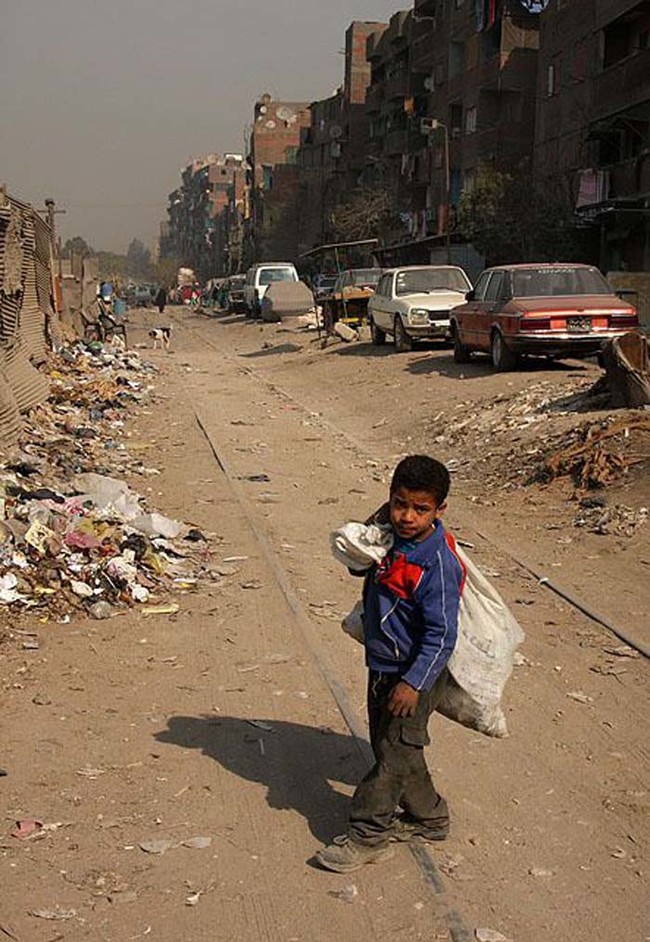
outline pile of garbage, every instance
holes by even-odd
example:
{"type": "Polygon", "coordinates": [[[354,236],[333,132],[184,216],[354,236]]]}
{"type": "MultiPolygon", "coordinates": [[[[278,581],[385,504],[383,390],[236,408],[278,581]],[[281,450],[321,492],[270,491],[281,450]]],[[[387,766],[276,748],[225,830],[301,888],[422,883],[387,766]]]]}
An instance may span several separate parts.
{"type": "Polygon", "coordinates": [[[549,480],[565,476],[571,477],[579,491],[583,491],[608,485],[633,467],[648,462],[647,451],[642,448],[639,455],[630,444],[639,445],[650,436],[650,418],[642,414],[615,419],[611,417],[596,423],[588,423],[571,431],[546,459],[542,471],[542,479],[549,480]]]}
{"type": "Polygon", "coordinates": [[[159,473],[128,453],[124,430],[127,409],[144,402],[151,392],[150,378],[155,368],[141,361],[138,355],[119,346],[79,343],[58,352],[50,365],[51,397],[29,415],[18,444],[0,465],[0,607],[45,610],[48,617],[65,618],[77,610],[98,618],[108,618],[128,606],[156,601],[167,589],[191,589],[204,570],[207,557],[205,539],[200,532],[154,512],[148,512],[141,497],[116,475],[127,471],[144,475],[159,473]]]}

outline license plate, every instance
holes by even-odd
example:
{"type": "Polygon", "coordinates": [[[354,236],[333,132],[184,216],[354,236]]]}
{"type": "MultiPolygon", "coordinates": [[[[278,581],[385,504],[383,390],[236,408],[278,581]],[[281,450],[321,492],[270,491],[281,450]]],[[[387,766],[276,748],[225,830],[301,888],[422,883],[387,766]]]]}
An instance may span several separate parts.
{"type": "Polygon", "coordinates": [[[592,331],[592,322],[590,317],[574,317],[567,319],[567,331],[574,333],[586,333],[592,331]]]}

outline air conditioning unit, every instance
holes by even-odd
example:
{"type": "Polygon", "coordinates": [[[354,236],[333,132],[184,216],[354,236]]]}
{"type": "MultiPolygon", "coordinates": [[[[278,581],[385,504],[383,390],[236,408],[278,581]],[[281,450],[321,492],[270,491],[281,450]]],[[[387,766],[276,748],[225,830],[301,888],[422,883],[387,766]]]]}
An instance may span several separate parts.
{"type": "Polygon", "coordinates": [[[422,117],[420,121],[420,130],[422,134],[426,134],[432,132],[438,127],[438,123],[437,119],[429,117],[422,117]]]}
{"type": "Polygon", "coordinates": [[[431,92],[434,90],[434,80],[432,76],[425,77],[423,82],[423,86],[426,91],[431,92]]]}

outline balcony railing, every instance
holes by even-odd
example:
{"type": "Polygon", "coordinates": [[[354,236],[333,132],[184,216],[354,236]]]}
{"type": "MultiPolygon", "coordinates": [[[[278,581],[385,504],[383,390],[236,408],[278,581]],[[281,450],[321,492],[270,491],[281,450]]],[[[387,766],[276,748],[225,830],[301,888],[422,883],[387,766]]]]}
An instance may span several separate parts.
{"type": "Polygon", "coordinates": [[[432,71],[434,62],[434,38],[432,32],[427,32],[413,40],[411,48],[411,67],[414,72],[427,74],[432,71]]]}
{"type": "Polygon", "coordinates": [[[409,93],[409,74],[405,72],[387,79],[385,83],[385,99],[388,101],[406,97],[409,93]]]}
{"type": "Polygon", "coordinates": [[[384,153],[388,155],[395,155],[405,153],[407,149],[407,134],[406,130],[398,130],[389,132],[385,137],[384,142],[384,153]]]}
{"type": "Polygon", "coordinates": [[[365,109],[368,114],[380,112],[382,103],[384,99],[384,86],[383,82],[378,84],[368,86],[366,93],[365,109]]]}
{"type": "Polygon", "coordinates": [[[650,95],[650,49],[644,49],[602,71],[596,78],[594,82],[593,100],[595,104],[593,117],[604,115],[630,108],[647,100],[650,95]]]}

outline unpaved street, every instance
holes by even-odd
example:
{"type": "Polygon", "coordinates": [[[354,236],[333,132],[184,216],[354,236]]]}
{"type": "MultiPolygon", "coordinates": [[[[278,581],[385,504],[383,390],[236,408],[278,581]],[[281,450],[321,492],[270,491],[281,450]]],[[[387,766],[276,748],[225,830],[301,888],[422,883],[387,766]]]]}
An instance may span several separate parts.
{"type": "MultiPolygon", "coordinates": [[[[495,398],[529,394],[534,386],[586,385],[595,370],[575,365],[496,376],[478,361],[459,372],[447,350],[420,350],[401,357],[360,344],[320,350],[311,335],[227,317],[205,318],[175,308],[172,352],[149,354],[160,367],[155,398],[132,419],[131,440],[162,473],[149,485],[159,509],[210,534],[209,552],[222,574],[208,589],[178,594],[179,614],[146,616],[135,609],[109,621],[38,625],[40,650],[26,653],[8,637],[1,646],[5,730],[0,787],[3,808],[1,934],[24,942],[230,940],[283,942],[339,939],[467,942],[488,927],[514,942],[647,941],[648,705],[645,659],[538,581],[520,562],[549,577],[647,645],[649,547],[645,528],[602,536],[574,526],[575,508],[565,483],[493,482],[544,433],[542,426],[509,434],[507,411],[465,440],[458,413],[492,415],[495,398]],[[346,801],[368,761],[363,742],[365,683],[361,651],[338,627],[360,589],[329,556],[328,532],[348,519],[362,519],[383,501],[396,456],[419,449],[456,461],[448,522],[508,601],[528,635],[506,695],[510,738],[492,741],[435,716],[429,761],[452,808],[452,835],[426,857],[399,846],[392,861],[345,877],[322,872],[309,863],[316,849],[344,827],[346,801]],[[57,826],[28,843],[8,837],[14,822],[30,815],[57,826]]],[[[647,475],[618,484],[616,504],[648,505],[647,475]]],[[[158,315],[133,314],[132,338],[142,342],[158,315]]]]}

